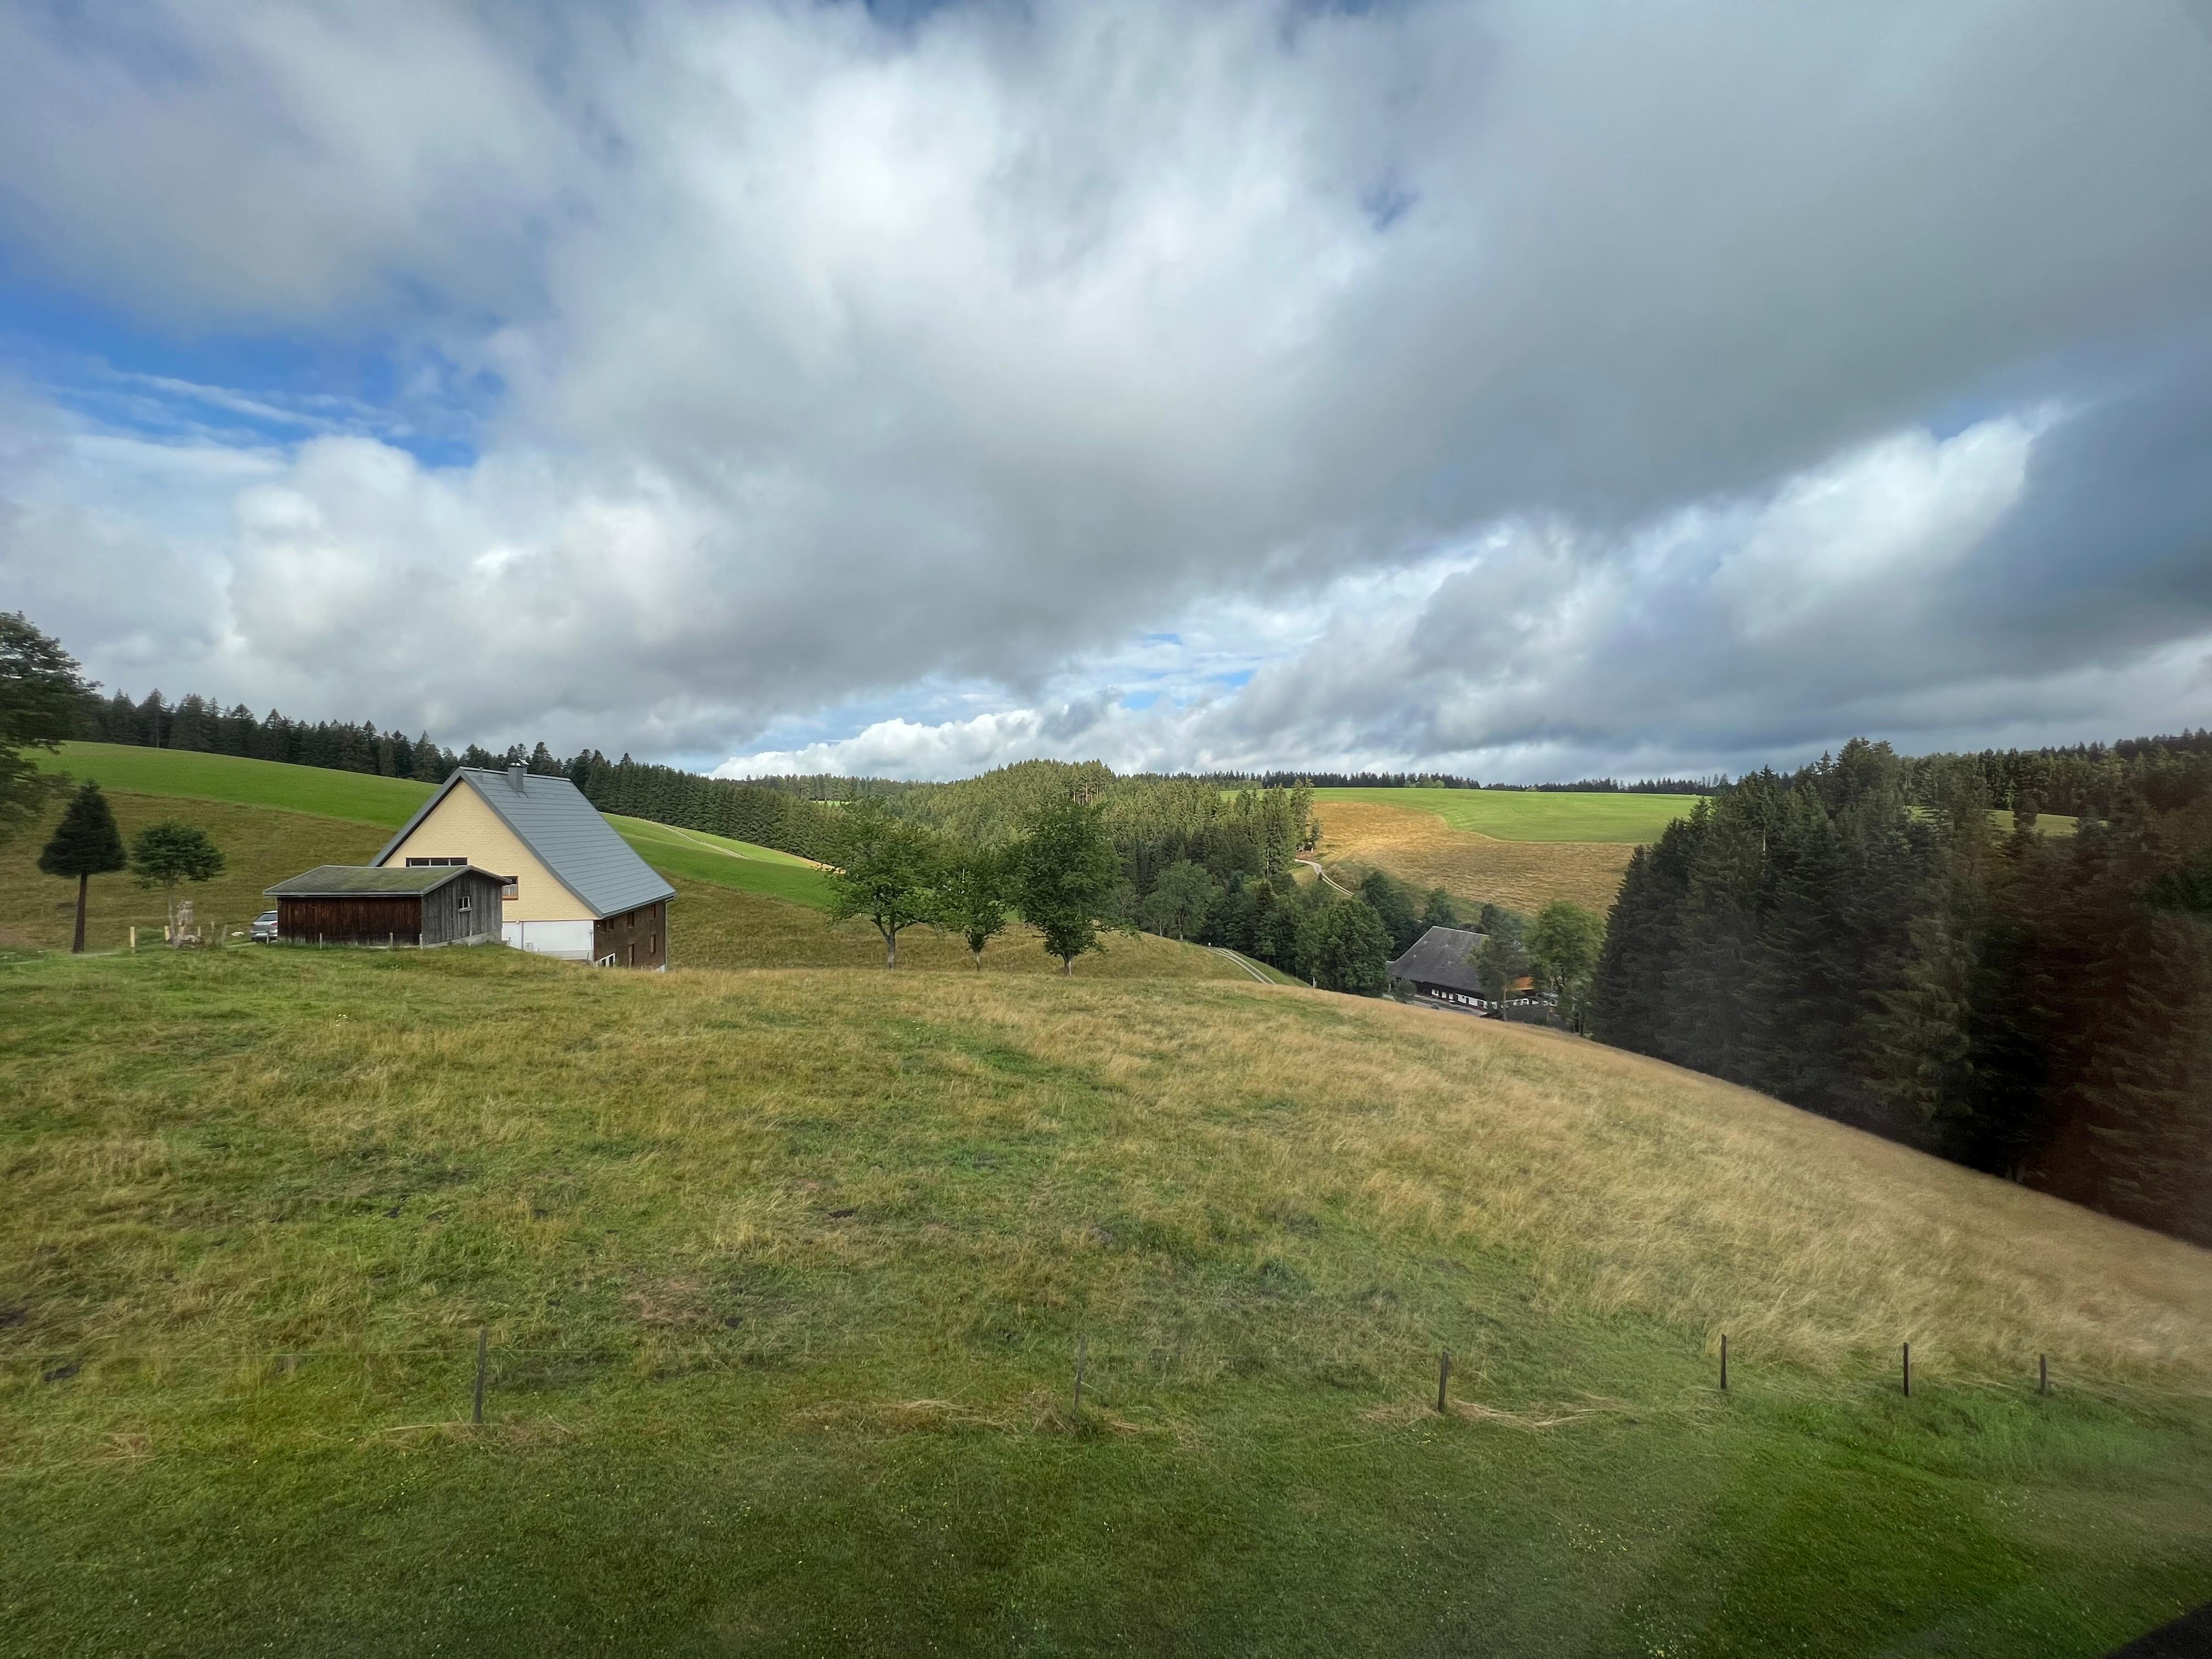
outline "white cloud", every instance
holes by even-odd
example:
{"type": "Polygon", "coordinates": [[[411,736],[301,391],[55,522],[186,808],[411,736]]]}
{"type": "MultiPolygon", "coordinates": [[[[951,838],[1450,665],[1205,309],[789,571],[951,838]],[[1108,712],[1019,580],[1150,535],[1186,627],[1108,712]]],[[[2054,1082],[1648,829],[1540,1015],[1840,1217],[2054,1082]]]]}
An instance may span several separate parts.
{"type": "MultiPolygon", "coordinates": [[[[0,411],[0,575],[102,673],[484,738],[919,773],[1046,745],[1164,763],[1653,764],[1820,740],[1873,718],[1932,731],[1993,674],[2111,686],[2208,625],[2183,543],[2203,471],[2121,488],[2128,455],[2075,441],[2135,408],[2196,419],[2172,379],[2125,380],[2212,321],[2212,53],[2179,15],[2032,4],[1625,8],[1596,26],[1549,5],[1406,4],[1350,14],[1250,0],[1198,9],[1108,1],[948,9],[891,30],[854,5],[640,6],[609,20],[502,9],[155,6],[101,19],[36,5],[0,14],[0,242],[17,262],[158,326],[388,342],[411,409],[492,374],[471,459],[434,466],[410,455],[407,412],[125,370],[75,422],[32,398],[0,411]],[[2108,592],[2087,599],[2016,505],[2033,493],[2098,526],[2108,592]],[[360,627],[395,594],[441,618],[432,632],[360,627]]],[[[2160,711],[2102,702],[2127,725],[2160,711]]]]}

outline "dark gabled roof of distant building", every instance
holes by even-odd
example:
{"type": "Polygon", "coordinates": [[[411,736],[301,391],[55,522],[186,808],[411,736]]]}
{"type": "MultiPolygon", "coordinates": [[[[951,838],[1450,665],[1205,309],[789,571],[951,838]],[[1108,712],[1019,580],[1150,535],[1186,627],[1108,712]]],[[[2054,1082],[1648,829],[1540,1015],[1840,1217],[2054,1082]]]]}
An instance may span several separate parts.
{"type": "Polygon", "coordinates": [[[675,890],[640,857],[566,776],[460,768],[376,856],[381,865],[454,787],[471,786],[570,893],[601,919],[675,896],[675,890]]]}
{"type": "Polygon", "coordinates": [[[1387,965],[1390,978],[1418,983],[1436,985],[1471,994],[1482,994],[1484,987],[1470,960],[1484,943],[1486,935],[1473,931],[1432,926],[1400,957],[1387,965]]]}
{"type": "Polygon", "coordinates": [[[386,868],[368,866],[322,866],[265,889],[265,895],[296,897],[333,897],[359,896],[414,896],[429,893],[454,879],[472,872],[501,881],[506,878],[466,866],[450,866],[386,868]]]}

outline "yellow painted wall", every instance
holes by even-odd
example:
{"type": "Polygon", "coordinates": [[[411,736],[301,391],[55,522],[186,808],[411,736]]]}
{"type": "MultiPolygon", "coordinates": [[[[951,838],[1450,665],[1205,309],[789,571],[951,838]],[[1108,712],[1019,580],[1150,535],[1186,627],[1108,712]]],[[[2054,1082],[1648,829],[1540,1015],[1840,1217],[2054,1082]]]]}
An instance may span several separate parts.
{"type": "Polygon", "coordinates": [[[563,886],[484,800],[471,782],[465,781],[447,794],[432,811],[383,862],[387,866],[403,866],[409,857],[465,857],[476,867],[518,878],[517,896],[502,903],[502,920],[508,922],[592,919],[593,913],[563,886]]]}

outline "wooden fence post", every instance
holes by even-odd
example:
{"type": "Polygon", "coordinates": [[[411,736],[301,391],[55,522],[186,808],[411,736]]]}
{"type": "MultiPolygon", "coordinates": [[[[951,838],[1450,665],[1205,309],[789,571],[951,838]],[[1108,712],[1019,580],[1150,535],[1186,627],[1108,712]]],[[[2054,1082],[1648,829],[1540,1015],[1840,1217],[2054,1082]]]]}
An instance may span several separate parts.
{"type": "Polygon", "coordinates": [[[1448,1393],[1451,1359],[1448,1350],[1440,1350],[1436,1411],[1441,1414],[1448,1409],[1448,1393]]]}
{"type": "Polygon", "coordinates": [[[1907,1398],[1911,1391],[1911,1372],[1909,1340],[1902,1345],[1901,1356],[1902,1392],[1907,1398]]]}
{"type": "Polygon", "coordinates": [[[480,1327],[475,1379],[472,1424],[480,1426],[483,1423],[488,1351],[488,1328],[480,1327]]]}
{"type": "Polygon", "coordinates": [[[1729,1390],[1729,1336],[1723,1333],[1720,1339],[1720,1365],[1719,1385],[1721,1391],[1725,1392],[1729,1390]]]}

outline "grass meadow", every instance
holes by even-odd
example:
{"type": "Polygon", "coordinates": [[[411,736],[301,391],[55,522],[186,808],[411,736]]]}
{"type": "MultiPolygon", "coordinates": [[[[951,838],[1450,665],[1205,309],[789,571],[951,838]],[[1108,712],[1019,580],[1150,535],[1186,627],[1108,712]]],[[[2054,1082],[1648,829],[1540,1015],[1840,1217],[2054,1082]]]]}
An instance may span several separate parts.
{"type": "MultiPolygon", "coordinates": [[[[669,940],[672,966],[737,969],[809,967],[881,969],[883,941],[864,920],[834,925],[821,913],[829,898],[823,877],[804,860],[737,842],[629,819],[615,819],[617,827],[678,891],[670,908],[669,940]]],[[[269,906],[265,887],[321,863],[362,863],[375,854],[389,835],[380,827],[220,801],[118,793],[108,798],[125,839],[149,823],[173,817],[204,828],[227,855],[226,873],[209,884],[181,888],[203,926],[237,933],[269,906]]],[[[67,949],[73,923],[75,884],[40,874],[35,859],[59,805],[36,830],[0,848],[0,955],[67,949]]],[[[1109,938],[1104,952],[1084,959],[1076,971],[1084,977],[1250,979],[1230,957],[1198,947],[1142,935],[1109,938]]],[[[158,948],[165,911],[164,896],[121,872],[93,879],[88,909],[88,950],[122,949],[136,925],[143,947],[158,948]]],[[[976,971],[963,943],[932,929],[916,927],[901,935],[902,969],[976,971]]],[[[987,949],[981,971],[987,974],[1059,972],[1034,930],[1016,926],[987,949]]]]}
{"type": "MultiPolygon", "coordinates": [[[[1530,915],[1554,899],[1569,899],[1603,915],[1611,907],[1635,844],[1656,840],[1672,819],[1686,814],[1696,797],[1426,789],[1316,789],[1315,811],[1325,831],[1318,855],[1347,886],[1368,868],[1378,868],[1425,890],[1438,886],[1468,903],[1493,902],[1530,915]]],[[[2074,818],[2046,814],[2039,822],[2045,835],[2072,835],[2074,818]]],[[[2002,834],[2014,827],[2011,812],[1992,811],[1992,824],[2002,834]]]]}
{"type": "Polygon", "coordinates": [[[76,781],[98,781],[105,792],[181,798],[266,808],[396,830],[428,800],[434,786],[422,782],[224,756],[77,741],[63,744],[57,754],[28,750],[28,757],[50,771],[67,771],[76,781]]]}
{"type": "MultiPolygon", "coordinates": [[[[141,823],[171,817],[207,827],[230,855],[234,842],[248,861],[232,857],[232,872],[198,897],[200,913],[245,921],[268,907],[260,890],[319,862],[360,862],[370,859],[433,793],[429,784],[234,757],[99,744],[71,743],[53,756],[30,751],[47,769],[98,781],[112,799],[120,791],[160,804],[154,809],[116,807],[126,838],[141,823]],[[321,821],[322,827],[260,824],[252,811],[202,811],[200,806],[262,809],[321,821]],[[327,827],[333,822],[372,826],[386,833],[365,837],[341,836],[327,827]],[[309,848],[346,848],[335,856],[309,848]]],[[[829,891],[816,866],[793,855],[733,839],[611,814],[608,819],[641,856],[673,881],[682,877],[823,909],[829,891]]],[[[36,883],[35,857],[60,810],[58,804],[38,829],[0,852],[0,949],[9,931],[22,933],[23,906],[9,900],[20,878],[36,883]]],[[[125,915],[131,878],[119,875],[94,879],[93,915],[120,915],[121,921],[99,936],[116,944],[131,921],[144,925],[143,915],[125,915]]]]}
{"type": "Polygon", "coordinates": [[[1351,887],[1365,870],[1377,867],[1424,890],[1440,886],[1466,903],[1496,902],[1531,915],[1552,900],[1566,898],[1602,915],[1612,906],[1634,845],[1629,842],[1499,840],[1451,827],[1432,811],[1346,799],[1316,810],[1324,832],[1316,854],[1339,881],[1351,887]]]}
{"type": "Polygon", "coordinates": [[[1315,811],[1327,826],[1332,805],[1342,802],[1420,811],[1440,817],[1449,828],[1504,841],[1640,843],[1656,841],[1669,823],[1689,813],[1698,798],[1692,795],[1419,788],[1328,787],[1314,789],[1315,811]]]}
{"type": "Polygon", "coordinates": [[[270,950],[27,960],[0,969],[0,1632],[21,1652],[995,1652],[2096,1655],[2212,1593],[2212,1256],[1686,1073],[1548,1032],[1246,981],[820,971],[595,973],[489,948],[416,954],[270,950]],[[492,1344],[485,1424],[468,1425],[477,1327],[492,1344]],[[1453,1410],[1432,1410],[1438,1348],[1457,1357],[1453,1410]],[[1721,1333],[1732,1335],[1733,1390],[1713,1387],[1721,1333]],[[1899,1395],[1895,1344],[1911,1340],[1917,1387],[1899,1395]],[[2051,1354],[2058,1392],[2035,1395],[2035,1353],[2051,1354]],[[1079,1343],[1088,1370],[1080,1417],[1069,1389],[1079,1343]]]}

